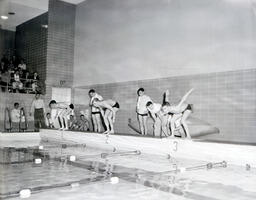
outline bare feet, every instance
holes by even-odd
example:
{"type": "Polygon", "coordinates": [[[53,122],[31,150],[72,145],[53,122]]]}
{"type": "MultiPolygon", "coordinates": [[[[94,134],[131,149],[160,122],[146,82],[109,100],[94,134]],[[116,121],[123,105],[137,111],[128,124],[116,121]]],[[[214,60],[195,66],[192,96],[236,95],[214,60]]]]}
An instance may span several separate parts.
{"type": "Polygon", "coordinates": [[[176,137],[173,135],[171,135],[167,138],[174,139],[176,137]]]}
{"type": "Polygon", "coordinates": [[[191,140],[191,136],[189,135],[187,135],[186,139],[187,139],[191,140]]]}

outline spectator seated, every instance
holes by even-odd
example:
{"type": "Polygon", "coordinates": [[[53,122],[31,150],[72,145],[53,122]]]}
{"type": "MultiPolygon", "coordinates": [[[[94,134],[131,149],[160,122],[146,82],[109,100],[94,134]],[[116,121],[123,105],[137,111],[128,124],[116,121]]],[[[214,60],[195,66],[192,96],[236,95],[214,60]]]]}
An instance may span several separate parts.
{"type": "Polygon", "coordinates": [[[26,64],[25,64],[23,59],[21,59],[21,61],[19,65],[18,64],[18,68],[24,71],[26,70],[26,64]]]}
{"type": "Polygon", "coordinates": [[[20,92],[23,88],[23,82],[22,84],[21,79],[19,71],[16,71],[13,76],[13,80],[12,85],[13,92],[16,92],[17,87],[18,88],[20,92]]]}
{"type": "Polygon", "coordinates": [[[16,102],[14,105],[14,107],[11,111],[11,116],[12,130],[14,130],[14,131],[22,129],[25,130],[26,128],[25,121],[26,123],[24,110],[23,108],[19,108],[19,103],[16,102]],[[22,122],[23,124],[23,125],[21,124],[22,122]]]}
{"type": "Polygon", "coordinates": [[[89,122],[85,117],[84,115],[80,115],[80,119],[77,123],[77,127],[78,126],[77,130],[82,131],[89,131],[89,122]]]}
{"type": "Polygon", "coordinates": [[[38,72],[34,72],[32,78],[31,77],[32,82],[31,86],[32,84],[32,91],[34,92],[38,92],[36,91],[40,90],[39,83],[39,77],[37,73],[38,72]]]}
{"type": "Polygon", "coordinates": [[[74,115],[70,115],[70,118],[68,122],[68,126],[69,130],[78,130],[78,126],[79,128],[77,120],[75,119],[74,115]]]}
{"type": "Polygon", "coordinates": [[[32,74],[27,70],[27,66],[24,61],[24,59],[18,60],[14,55],[9,61],[7,56],[3,54],[0,65],[0,83],[1,91],[4,92],[12,92],[17,93],[15,92],[24,93],[42,93],[43,84],[40,81],[39,76],[37,72],[35,72],[32,74]]]}
{"type": "Polygon", "coordinates": [[[51,119],[51,115],[52,114],[48,113],[46,115],[46,120],[45,120],[47,128],[54,128],[54,124],[52,118],[51,119]]]}

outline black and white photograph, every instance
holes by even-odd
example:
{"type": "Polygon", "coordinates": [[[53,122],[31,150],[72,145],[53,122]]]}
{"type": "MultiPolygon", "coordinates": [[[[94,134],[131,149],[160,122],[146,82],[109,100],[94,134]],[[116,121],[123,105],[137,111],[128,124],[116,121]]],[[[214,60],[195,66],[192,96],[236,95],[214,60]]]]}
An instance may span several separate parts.
{"type": "Polygon", "coordinates": [[[21,199],[36,200],[256,200],[256,0],[0,0],[0,199],[17,200],[21,199]]]}

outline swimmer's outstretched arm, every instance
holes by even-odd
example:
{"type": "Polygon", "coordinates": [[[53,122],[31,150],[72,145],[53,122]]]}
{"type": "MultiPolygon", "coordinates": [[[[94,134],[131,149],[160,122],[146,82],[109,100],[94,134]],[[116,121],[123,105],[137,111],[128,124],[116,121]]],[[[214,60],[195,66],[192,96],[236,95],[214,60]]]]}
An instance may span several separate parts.
{"type": "Polygon", "coordinates": [[[163,97],[164,95],[163,102],[164,103],[169,102],[169,95],[170,93],[168,89],[167,89],[164,94],[163,97]]]}
{"type": "Polygon", "coordinates": [[[183,96],[181,100],[177,106],[180,107],[181,107],[182,104],[186,101],[189,96],[194,90],[194,88],[191,89],[183,96]]]}
{"type": "Polygon", "coordinates": [[[158,113],[153,113],[149,111],[150,115],[152,118],[154,122],[155,122],[157,118],[156,115],[158,113]]]}
{"type": "Polygon", "coordinates": [[[182,106],[183,104],[187,99],[189,95],[193,92],[194,88],[193,88],[189,90],[182,98],[178,105],[174,106],[172,106],[172,108],[170,110],[171,113],[178,114],[184,111],[183,109],[182,111],[182,106]]]}

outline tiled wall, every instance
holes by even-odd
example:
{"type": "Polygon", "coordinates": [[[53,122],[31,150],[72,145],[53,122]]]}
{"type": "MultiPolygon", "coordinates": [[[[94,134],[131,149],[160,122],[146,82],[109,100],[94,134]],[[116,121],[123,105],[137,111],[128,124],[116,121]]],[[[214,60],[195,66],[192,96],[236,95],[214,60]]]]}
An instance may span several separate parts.
{"type": "Polygon", "coordinates": [[[59,87],[72,87],[73,81],[74,42],[75,18],[76,5],[57,0],[51,0],[49,1],[48,31],[47,58],[47,94],[50,95],[52,86],[59,87]]]}
{"type": "MultiPolygon", "coordinates": [[[[129,117],[136,121],[135,109],[137,96],[136,92],[139,87],[144,87],[148,95],[156,102],[161,102],[163,92],[167,89],[169,89],[171,93],[171,102],[177,102],[191,87],[196,89],[187,102],[194,104],[195,111],[193,115],[203,120],[220,129],[220,134],[204,137],[206,138],[215,140],[239,142],[252,142],[256,143],[256,136],[255,132],[256,126],[256,69],[244,70],[213,73],[157,79],[108,84],[96,85],[85,87],[83,86],[85,95],[90,88],[94,88],[99,93],[106,99],[111,98],[118,101],[122,109],[118,112],[115,126],[117,132],[128,133],[132,133],[127,125],[129,117]]],[[[87,99],[85,99],[84,104],[87,104],[87,99]]],[[[80,104],[80,109],[82,109],[80,104]]]]}
{"type": "Polygon", "coordinates": [[[13,55],[14,51],[15,41],[15,33],[14,31],[4,30],[0,28],[0,56],[1,58],[3,54],[7,54],[7,56],[9,56],[13,55]]]}
{"type": "Polygon", "coordinates": [[[48,23],[48,13],[45,13],[28,21],[16,27],[16,45],[17,55],[25,59],[25,62],[27,65],[28,70],[32,73],[37,70],[42,81],[43,84],[46,78],[46,61],[47,33],[47,29],[41,26],[43,25],[47,25],[48,23]]]}

